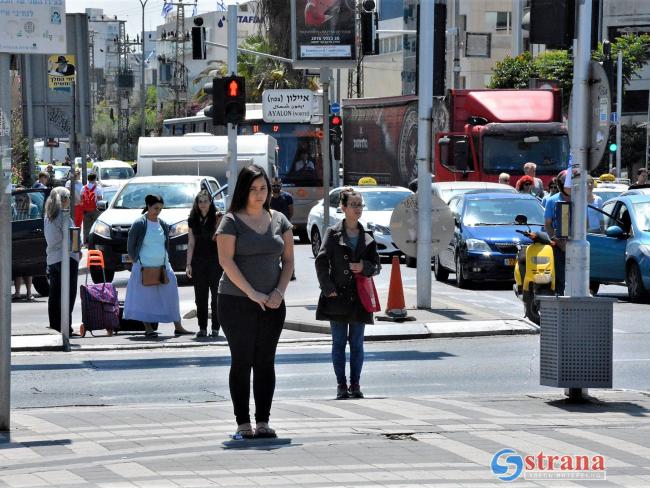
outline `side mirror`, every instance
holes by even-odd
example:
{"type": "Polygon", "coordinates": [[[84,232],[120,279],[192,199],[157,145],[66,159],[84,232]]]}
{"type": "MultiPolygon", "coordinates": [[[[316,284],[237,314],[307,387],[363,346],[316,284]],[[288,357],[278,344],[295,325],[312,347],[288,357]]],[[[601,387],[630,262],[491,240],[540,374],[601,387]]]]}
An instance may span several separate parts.
{"type": "Polygon", "coordinates": [[[458,140],[460,141],[455,141],[453,149],[454,151],[454,161],[456,170],[461,171],[468,171],[468,140],[458,140]]]}
{"type": "Polygon", "coordinates": [[[97,202],[97,210],[100,211],[104,211],[107,209],[108,203],[108,202],[104,200],[100,200],[98,201],[97,202]]]}
{"type": "Polygon", "coordinates": [[[625,234],[622,228],[616,225],[615,225],[608,227],[606,230],[606,236],[609,237],[620,239],[625,237],[625,234]]]}
{"type": "Polygon", "coordinates": [[[449,157],[450,153],[449,152],[449,147],[450,141],[449,137],[445,136],[439,139],[438,141],[440,156],[440,160],[442,165],[447,166],[450,164],[449,157]]]}

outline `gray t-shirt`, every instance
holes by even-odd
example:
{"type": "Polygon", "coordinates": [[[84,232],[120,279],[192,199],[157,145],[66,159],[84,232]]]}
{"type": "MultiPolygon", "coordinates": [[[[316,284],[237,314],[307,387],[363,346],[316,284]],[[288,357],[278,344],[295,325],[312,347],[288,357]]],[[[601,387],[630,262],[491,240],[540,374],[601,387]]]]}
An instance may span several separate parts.
{"type": "MultiPolygon", "coordinates": [[[[236,236],[234,260],[239,269],[250,285],[257,291],[268,294],[276,287],[281,273],[280,258],[284,251],[284,245],[283,234],[293,226],[281,212],[272,211],[271,223],[265,233],[258,233],[250,227],[241,219],[231,213],[226,214],[222,219],[216,234],[224,234],[236,236]]],[[[222,294],[241,296],[247,296],[228,277],[224,271],[220,281],[218,292],[222,294]]]]}

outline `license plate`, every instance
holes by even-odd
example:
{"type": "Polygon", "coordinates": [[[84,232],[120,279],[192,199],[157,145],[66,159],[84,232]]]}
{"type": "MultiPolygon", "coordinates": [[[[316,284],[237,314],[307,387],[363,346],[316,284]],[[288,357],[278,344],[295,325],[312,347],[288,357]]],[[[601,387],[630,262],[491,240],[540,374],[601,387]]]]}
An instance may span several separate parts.
{"type": "Polygon", "coordinates": [[[507,266],[514,266],[516,262],[516,259],[514,258],[504,259],[504,264],[507,266]]]}
{"type": "Polygon", "coordinates": [[[131,257],[127,254],[122,254],[122,263],[132,263],[132,261],[131,257]]]}

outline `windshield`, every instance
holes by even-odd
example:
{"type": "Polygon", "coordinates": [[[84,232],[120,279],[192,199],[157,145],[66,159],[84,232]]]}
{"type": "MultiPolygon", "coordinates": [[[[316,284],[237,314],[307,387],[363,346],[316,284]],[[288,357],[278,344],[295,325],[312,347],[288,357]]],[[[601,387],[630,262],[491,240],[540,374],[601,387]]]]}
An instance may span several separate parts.
{"type": "Polygon", "coordinates": [[[278,124],[273,124],[254,121],[248,121],[244,124],[239,126],[239,133],[243,135],[261,133],[266,134],[276,139],[277,143],[276,162],[279,176],[285,185],[294,186],[322,186],[322,158],[320,148],[320,141],[322,137],[322,130],[319,125],[290,123],[278,124]]]}
{"type": "Polygon", "coordinates": [[[650,232],[650,202],[643,202],[639,203],[634,203],[634,211],[638,226],[642,231],[646,232],[650,232]]]}
{"type": "Polygon", "coordinates": [[[482,189],[469,187],[460,189],[458,188],[454,189],[440,190],[440,196],[445,202],[449,202],[453,196],[464,194],[470,192],[477,193],[509,193],[516,193],[515,189],[511,187],[511,191],[505,188],[484,188],[482,189]]]}
{"type": "Polygon", "coordinates": [[[129,179],[134,177],[134,172],[132,168],[120,167],[118,168],[102,168],[100,171],[100,179],[104,180],[129,179]]]}
{"type": "Polygon", "coordinates": [[[487,173],[497,174],[501,172],[507,172],[513,174],[523,174],[523,165],[527,162],[533,162],[537,164],[536,175],[556,175],[566,167],[569,155],[569,144],[568,137],[564,135],[558,135],[536,136],[540,142],[524,142],[524,136],[500,136],[490,135],[483,138],[483,153],[484,157],[483,170],[487,173]]]}
{"type": "Polygon", "coordinates": [[[149,194],[156,194],[161,196],[164,201],[164,208],[191,208],[192,206],[194,197],[197,192],[196,186],[192,183],[132,183],[125,185],[115,199],[115,204],[112,208],[129,209],[141,209],[145,207],[145,197],[149,194]]]}
{"type": "Polygon", "coordinates": [[[384,192],[378,191],[376,192],[362,192],[362,196],[366,211],[391,211],[401,202],[412,194],[411,192],[384,192]]]}
{"type": "Polygon", "coordinates": [[[513,225],[516,216],[520,214],[526,215],[529,224],[543,225],[544,221],[544,212],[542,207],[536,199],[505,198],[501,199],[492,199],[468,200],[465,207],[463,219],[463,223],[468,226],[489,225],[513,225]]]}

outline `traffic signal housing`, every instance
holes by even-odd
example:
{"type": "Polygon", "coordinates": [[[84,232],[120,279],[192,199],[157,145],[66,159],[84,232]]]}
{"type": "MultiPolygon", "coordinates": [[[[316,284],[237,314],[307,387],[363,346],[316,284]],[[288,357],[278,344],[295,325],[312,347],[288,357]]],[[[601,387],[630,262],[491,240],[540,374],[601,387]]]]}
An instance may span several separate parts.
{"type": "Polygon", "coordinates": [[[225,119],[227,123],[238,124],[245,121],[246,111],[245,78],[240,76],[231,75],[223,78],[224,98],[224,109],[225,119]]]}
{"type": "Polygon", "coordinates": [[[204,109],[204,114],[212,119],[213,126],[226,125],[224,100],[225,102],[224,91],[224,78],[213,78],[212,82],[205,84],[203,89],[206,94],[212,98],[212,104],[208,106],[204,109]]]}
{"type": "Polygon", "coordinates": [[[203,26],[203,19],[200,17],[198,17],[194,19],[195,26],[191,30],[192,52],[192,60],[202,60],[206,59],[206,44],[205,46],[206,30],[203,26]]]}
{"type": "Polygon", "coordinates": [[[611,153],[615,155],[618,148],[616,141],[616,128],[617,128],[616,124],[611,124],[613,125],[610,125],[609,133],[609,137],[607,145],[607,147],[610,152],[611,153]]]}
{"type": "Polygon", "coordinates": [[[332,114],[329,118],[329,127],[330,145],[333,146],[334,154],[334,160],[341,160],[341,153],[340,148],[342,140],[342,117],[336,114],[332,114]]]}

